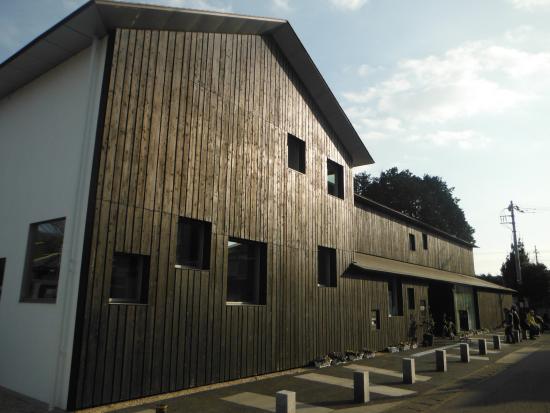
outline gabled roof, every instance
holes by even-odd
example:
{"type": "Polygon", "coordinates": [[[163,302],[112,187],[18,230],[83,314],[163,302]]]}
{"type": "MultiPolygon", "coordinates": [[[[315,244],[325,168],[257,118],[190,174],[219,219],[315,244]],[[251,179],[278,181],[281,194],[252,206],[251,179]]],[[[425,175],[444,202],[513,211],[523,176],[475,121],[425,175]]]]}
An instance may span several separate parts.
{"type": "Polygon", "coordinates": [[[337,137],[341,141],[351,160],[351,166],[357,166],[374,163],[373,159],[293,29],[287,20],[272,19],[142,4],[126,3],[108,0],[91,0],[23,48],[0,65],[0,99],[36,78],[90,45],[95,37],[100,38],[117,28],[206,32],[216,33],[268,35],[272,37],[299,77],[337,137]]]}

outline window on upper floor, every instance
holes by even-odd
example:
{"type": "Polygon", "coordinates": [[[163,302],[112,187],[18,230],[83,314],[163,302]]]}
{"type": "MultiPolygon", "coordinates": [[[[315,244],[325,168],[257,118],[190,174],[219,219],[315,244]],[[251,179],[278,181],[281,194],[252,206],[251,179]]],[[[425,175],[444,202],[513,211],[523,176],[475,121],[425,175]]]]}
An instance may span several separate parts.
{"type": "Polygon", "coordinates": [[[410,233],[409,236],[409,247],[411,251],[416,251],[416,239],[414,234],[410,233]]]}
{"type": "Polygon", "coordinates": [[[55,303],[57,294],[63,241],[64,237],[65,218],[35,223],[30,225],[26,258],[20,301],[25,302],[55,303]]]}
{"type": "Polygon", "coordinates": [[[109,302],[113,304],[146,304],[148,299],[149,279],[149,270],[150,260],[149,256],[144,255],[119,252],[115,252],[113,257],[110,290],[110,297],[109,302]]]}
{"type": "Polygon", "coordinates": [[[176,266],[204,270],[208,270],[210,266],[211,223],[204,221],[196,220],[184,217],[180,217],[178,223],[178,235],[176,253],[176,266]]]}
{"type": "Polygon", "coordinates": [[[426,250],[428,250],[428,235],[425,233],[423,233],[422,236],[423,249],[426,250]]]}
{"type": "Polygon", "coordinates": [[[287,142],[288,150],[288,167],[302,173],[305,173],[305,158],[306,160],[305,151],[305,142],[295,136],[291,134],[288,134],[287,142]]]}
{"type": "Polygon", "coordinates": [[[318,249],[318,286],[329,287],[337,287],[337,276],[336,253],[336,249],[319,246],[318,249]]]}
{"type": "Polygon", "coordinates": [[[1,300],[2,293],[2,289],[3,285],[5,268],[6,262],[6,258],[0,258],[0,298],[1,300]]]}
{"type": "Polygon", "coordinates": [[[389,313],[390,316],[403,316],[403,301],[402,286],[402,282],[396,278],[393,278],[388,281],[388,291],[389,313]]]}
{"type": "Polygon", "coordinates": [[[228,304],[245,304],[262,305],[266,304],[267,266],[266,244],[252,241],[235,238],[229,238],[228,243],[227,284],[227,296],[226,300],[228,304]]]}
{"type": "Polygon", "coordinates": [[[329,194],[343,199],[344,197],[343,166],[333,161],[327,159],[327,178],[328,192],[329,194]]]}

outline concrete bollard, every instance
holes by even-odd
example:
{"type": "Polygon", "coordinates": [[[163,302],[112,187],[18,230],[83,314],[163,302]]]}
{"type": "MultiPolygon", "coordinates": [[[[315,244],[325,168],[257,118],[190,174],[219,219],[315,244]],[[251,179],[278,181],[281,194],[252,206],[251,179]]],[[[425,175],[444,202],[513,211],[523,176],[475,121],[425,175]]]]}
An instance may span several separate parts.
{"type": "Polygon", "coordinates": [[[366,403],[370,401],[370,395],[369,382],[370,384],[369,375],[369,371],[354,371],[353,375],[354,387],[354,398],[355,402],[360,403],[366,403]]]}
{"type": "Polygon", "coordinates": [[[520,334],[519,330],[513,330],[513,343],[519,343],[521,341],[520,334]]]}
{"type": "Polygon", "coordinates": [[[447,363],[446,350],[437,350],[435,351],[436,363],[436,370],[442,372],[446,372],[447,370],[447,363]]]}
{"type": "Polygon", "coordinates": [[[493,335],[493,346],[494,350],[501,350],[501,343],[500,336],[498,335],[493,335]]]}
{"type": "Polygon", "coordinates": [[[402,361],[403,379],[403,383],[408,384],[414,384],[416,380],[415,365],[415,359],[409,358],[403,358],[402,361]]]}
{"type": "Polygon", "coordinates": [[[479,355],[487,355],[487,343],[486,339],[478,339],[478,343],[479,355]]]}
{"type": "Polygon", "coordinates": [[[296,393],[291,391],[283,390],[276,393],[276,413],[296,413],[296,393]]]}
{"type": "Polygon", "coordinates": [[[155,413],[167,413],[168,411],[168,406],[165,404],[155,405],[155,413]]]}
{"type": "Polygon", "coordinates": [[[460,351],[461,361],[469,364],[470,360],[469,343],[460,343],[460,351]]]}

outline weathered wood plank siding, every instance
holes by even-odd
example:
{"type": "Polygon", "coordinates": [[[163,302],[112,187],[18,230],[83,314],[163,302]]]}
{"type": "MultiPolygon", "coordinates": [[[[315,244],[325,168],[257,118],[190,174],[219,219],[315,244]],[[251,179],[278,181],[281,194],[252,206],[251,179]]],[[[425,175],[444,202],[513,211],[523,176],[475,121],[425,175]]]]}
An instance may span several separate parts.
{"type": "Polygon", "coordinates": [[[501,328],[505,318],[504,309],[506,308],[510,309],[513,303],[511,294],[492,292],[493,291],[477,290],[477,298],[479,317],[480,328],[493,329],[501,328]]]}
{"type": "Polygon", "coordinates": [[[426,285],[403,283],[404,316],[388,318],[387,283],[379,278],[343,276],[352,261],[354,250],[470,273],[467,261],[471,255],[433,237],[426,257],[421,247],[415,254],[409,254],[406,226],[354,208],[352,175],[348,155],[322,118],[293,71],[269,38],[259,36],[150,31],[118,30],[116,36],[100,156],[89,270],[86,281],[86,295],[77,352],[76,407],[80,408],[302,366],[327,352],[364,348],[379,349],[405,339],[411,314],[419,321],[418,301],[427,298],[426,285]],[[267,304],[257,306],[226,306],[227,240],[231,236],[267,243],[267,304]],[[149,297],[146,305],[109,305],[112,258],[115,251],[150,255],[149,297]],[[178,217],[182,216],[212,222],[210,270],[204,271],[174,268],[178,217]],[[317,287],[317,249],[319,245],[337,249],[338,287],[334,288],[317,287]],[[306,141],[306,174],[287,168],[287,132],[306,141]],[[327,157],[344,166],[345,199],[327,195],[326,168],[327,157]],[[381,329],[375,332],[370,325],[370,309],[381,311],[381,329]],[[406,309],[406,287],[415,288],[416,310],[406,309]]]}

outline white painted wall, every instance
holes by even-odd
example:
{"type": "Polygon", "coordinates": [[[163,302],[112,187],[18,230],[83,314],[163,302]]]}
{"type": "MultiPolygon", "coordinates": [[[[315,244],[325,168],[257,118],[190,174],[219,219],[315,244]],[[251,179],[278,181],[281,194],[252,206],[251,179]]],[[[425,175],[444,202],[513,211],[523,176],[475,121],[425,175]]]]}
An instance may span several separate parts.
{"type": "Polygon", "coordinates": [[[58,407],[66,408],[75,319],[76,305],[85,220],[99,102],[107,42],[106,37],[91,46],[0,101],[0,257],[7,258],[2,294],[0,298],[0,385],[58,407]],[[29,224],[58,217],[66,217],[65,232],[56,304],[19,303],[29,224]]]}

